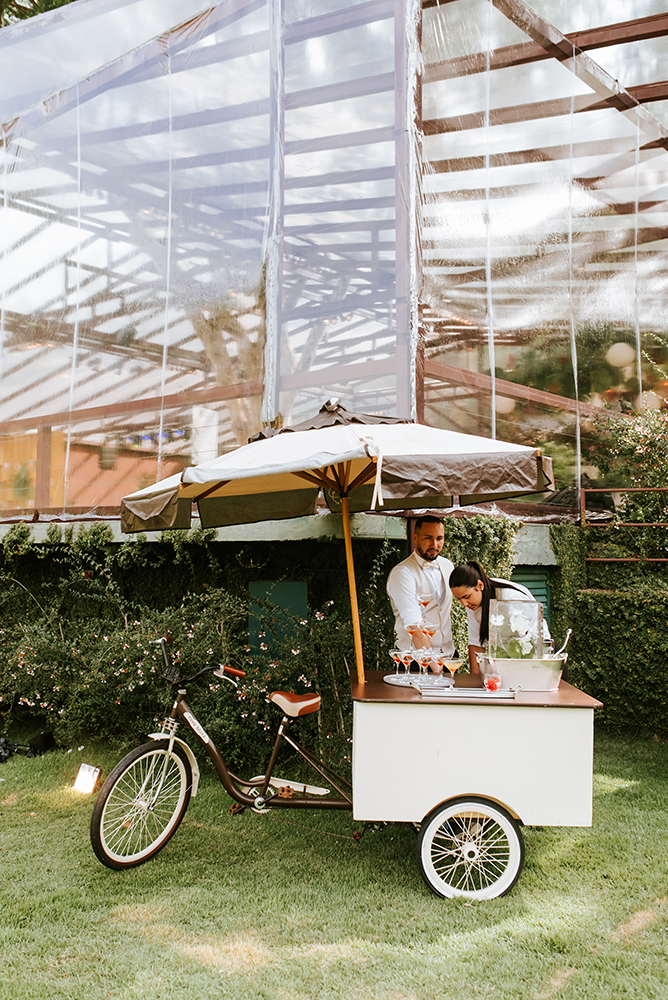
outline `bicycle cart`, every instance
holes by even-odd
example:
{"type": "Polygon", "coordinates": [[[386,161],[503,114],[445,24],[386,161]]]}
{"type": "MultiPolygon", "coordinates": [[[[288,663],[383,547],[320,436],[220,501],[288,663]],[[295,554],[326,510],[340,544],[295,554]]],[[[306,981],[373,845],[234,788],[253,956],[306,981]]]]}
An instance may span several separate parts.
{"type": "MultiPolygon", "coordinates": [[[[246,445],[123,498],[121,505],[122,529],[127,532],[190,527],[193,502],[205,528],[314,514],[319,497],[332,513],[340,513],[345,546],[355,652],[353,759],[352,786],[293,740],[290,727],[296,718],[319,710],[320,696],[274,692],[269,699],[284,713],[265,775],[246,781],[232,774],[185,702],[185,690],[179,690],[172,713],[150,743],[127,756],[106,780],[92,816],[92,842],[98,858],[110,867],[123,868],[143,862],[160,850],[176,830],[198,781],[197,763],[176,728],[188,727],[210,755],[224,787],[240,809],[331,808],[350,810],[357,821],[419,823],[417,862],[429,886],[440,895],[491,898],[509,891],[524,860],[520,823],[588,825],[591,821],[593,701],[564,684],[558,693],[533,697],[525,693],[503,699],[475,687],[479,680],[460,678],[448,693],[391,687],[378,674],[365,674],[354,568],[350,514],[365,511],[418,512],[540,493],[552,485],[551,461],[539,449],[450,431],[387,416],[350,413],[336,400],[329,400],[315,417],[295,426],[263,431],[246,445]],[[325,785],[303,786],[274,777],[274,764],[283,741],[303,756],[325,785]]],[[[219,676],[229,677],[236,672],[222,667],[219,676]]],[[[180,679],[166,668],[176,687],[180,679]]]]}
{"type": "Polygon", "coordinates": [[[166,680],[178,689],[172,711],[150,742],[130,752],[111,772],[100,791],[91,820],[91,842],[98,860],[114,870],[140,865],[156,855],[176,832],[199,783],[199,768],[192,749],[180,734],[185,726],[207,752],[227,793],[234,801],[231,811],[307,808],[344,809],[360,822],[405,823],[419,826],[416,850],[417,865],[428,886],[441,897],[494,898],[507,892],[519,877],[525,853],[520,825],[591,826],[593,710],[600,703],[562,681],[557,692],[486,692],[477,676],[461,676],[448,694],[387,685],[382,672],[368,672],[365,685],[353,679],[353,779],[351,784],[293,739],[290,726],[299,718],[319,710],[320,695],[273,692],[269,697],[283,715],[265,774],[246,780],[229,771],[220,753],[185,701],[186,685],[209,671],[234,683],[244,672],[227,666],[207,667],[186,681],[179,676],[162,641],[166,680]],[[286,743],[307,762],[324,785],[309,785],[276,777],[274,767],[282,744],[286,743]]]}

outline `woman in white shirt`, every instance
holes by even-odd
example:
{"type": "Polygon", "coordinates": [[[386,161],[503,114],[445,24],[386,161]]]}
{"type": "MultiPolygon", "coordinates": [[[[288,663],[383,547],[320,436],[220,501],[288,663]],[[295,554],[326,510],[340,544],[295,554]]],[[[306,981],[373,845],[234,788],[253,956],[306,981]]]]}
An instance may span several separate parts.
{"type": "MultiPolygon", "coordinates": [[[[502,600],[536,600],[527,587],[502,579],[488,577],[481,565],[473,560],[454,568],[449,578],[449,584],[452,596],[467,609],[469,640],[469,659],[472,673],[480,673],[478,654],[484,651],[484,644],[489,636],[489,603],[491,599],[502,600]]],[[[549,640],[549,632],[544,622],[544,636],[549,640]]]]}

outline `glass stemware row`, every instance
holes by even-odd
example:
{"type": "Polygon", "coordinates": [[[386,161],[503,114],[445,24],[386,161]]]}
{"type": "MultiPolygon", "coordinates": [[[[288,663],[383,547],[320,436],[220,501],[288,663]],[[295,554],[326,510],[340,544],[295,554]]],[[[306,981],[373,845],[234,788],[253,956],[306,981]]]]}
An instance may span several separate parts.
{"type": "Polygon", "coordinates": [[[400,664],[404,665],[404,674],[409,675],[411,663],[415,661],[418,665],[420,679],[426,680],[430,667],[433,675],[442,676],[446,668],[449,673],[449,686],[454,685],[454,675],[462,661],[448,654],[442,648],[408,649],[395,648],[390,650],[390,656],[394,662],[396,676],[400,675],[400,664]]]}

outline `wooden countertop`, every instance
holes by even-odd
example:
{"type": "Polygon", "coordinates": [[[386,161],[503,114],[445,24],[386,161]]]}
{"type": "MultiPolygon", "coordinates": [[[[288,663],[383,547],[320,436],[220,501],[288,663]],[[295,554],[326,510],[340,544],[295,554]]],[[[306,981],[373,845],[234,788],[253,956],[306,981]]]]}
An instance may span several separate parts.
{"type": "MultiPolygon", "coordinates": [[[[464,696],[455,696],[457,700],[433,699],[423,699],[419,692],[413,688],[396,686],[384,683],[383,678],[386,674],[381,671],[366,671],[366,684],[359,684],[355,675],[351,675],[351,693],[353,701],[362,702],[421,704],[452,704],[501,705],[512,708],[524,706],[591,709],[602,706],[602,703],[562,680],[558,692],[541,691],[518,691],[514,699],[503,700],[491,699],[482,701],[479,697],[468,699],[464,696]]],[[[482,680],[480,675],[463,674],[455,676],[455,688],[482,688],[482,680]]]]}

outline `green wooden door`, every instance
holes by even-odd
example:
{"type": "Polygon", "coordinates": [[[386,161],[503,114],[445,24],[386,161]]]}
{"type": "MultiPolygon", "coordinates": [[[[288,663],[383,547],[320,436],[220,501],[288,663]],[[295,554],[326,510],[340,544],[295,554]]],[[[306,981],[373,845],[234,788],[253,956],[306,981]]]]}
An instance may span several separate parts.
{"type": "Polygon", "coordinates": [[[276,612],[272,614],[271,628],[265,623],[263,628],[259,617],[266,619],[266,614],[259,604],[252,604],[249,619],[249,645],[258,650],[262,641],[271,648],[273,639],[283,642],[291,638],[294,627],[293,618],[306,619],[308,614],[307,599],[307,583],[302,581],[280,581],[262,580],[249,582],[249,589],[252,597],[267,602],[272,605],[276,612]],[[265,633],[262,637],[260,631],[265,633]]]}
{"type": "Polygon", "coordinates": [[[530,591],[537,601],[543,605],[545,618],[549,627],[551,623],[551,594],[550,571],[548,567],[516,566],[513,571],[510,581],[523,585],[530,591]]]}

